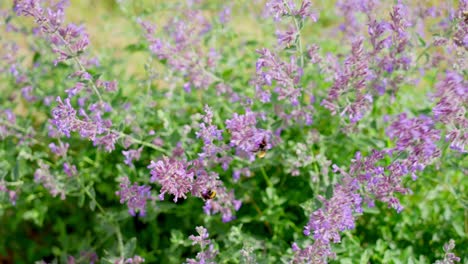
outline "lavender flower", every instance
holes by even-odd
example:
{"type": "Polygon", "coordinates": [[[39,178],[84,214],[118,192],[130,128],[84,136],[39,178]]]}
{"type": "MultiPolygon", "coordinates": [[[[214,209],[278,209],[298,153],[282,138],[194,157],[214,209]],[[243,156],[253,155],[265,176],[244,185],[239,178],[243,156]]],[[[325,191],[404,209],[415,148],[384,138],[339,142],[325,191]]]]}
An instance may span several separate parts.
{"type": "Polygon", "coordinates": [[[200,10],[188,9],[183,9],[181,17],[176,17],[170,20],[165,28],[165,33],[170,37],[163,39],[154,37],[155,27],[146,22],[139,21],[145,30],[145,35],[150,45],[150,50],[160,59],[166,60],[171,69],[175,72],[181,73],[186,81],[184,88],[188,93],[192,87],[199,88],[207,88],[214,82],[220,80],[207,70],[214,69],[215,63],[214,57],[210,56],[214,51],[206,52],[202,47],[203,36],[211,30],[211,25],[200,10]],[[208,56],[208,60],[203,59],[208,56]]]}
{"type": "Polygon", "coordinates": [[[266,150],[271,148],[270,140],[271,138],[271,132],[264,130],[256,128],[256,124],[257,122],[255,113],[247,109],[245,115],[240,115],[236,113],[233,114],[233,118],[226,120],[226,127],[231,133],[230,145],[237,148],[237,150],[247,156],[252,160],[255,158],[254,153],[259,150],[261,142],[266,140],[267,144],[264,149],[266,150]]]}
{"type": "Polygon", "coordinates": [[[212,120],[213,116],[212,109],[206,105],[204,109],[205,113],[202,119],[202,123],[198,124],[198,130],[196,133],[197,138],[201,138],[203,141],[203,151],[198,154],[207,167],[210,163],[215,164],[220,164],[224,170],[227,170],[233,158],[229,156],[230,147],[223,142],[222,131],[218,129],[217,125],[214,125],[212,120]]]}
{"type": "Polygon", "coordinates": [[[312,8],[312,4],[310,0],[302,0],[301,5],[298,9],[293,1],[273,0],[268,0],[265,5],[266,10],[265,10],[267,14],[273,16],[274,20],[278,21],[284,16],[293,16],[298,17],[303,19],[309,17],[312,21],[316,22],[318,19],[318,14],[312,8]]]}
{"type": "Polygon", "coordinates": [[[373,18],[369,18],[368,28],[369,40],[373,48],[373,51],[369,55],[374,56],[381,52],[384,48],[388,48],[391,47],[392,41],[390,36],[386,36],[385,34],[390,31],[390,24],[385,21],[381,21],[379,22],[373,18]]]}
{"type": "Polygon", "coordinates": [[[133,149],[125,151],[122,151],[122,153],[125,157],[124,163],[130,166],[133,164],[133,160],[139,160],[141,155],[141,153],[143,149],[143,147],[138,148],[140,149],[133,149]]]}
{"type": "Polygon", "coordinates": [[[223,8],[219,14],[219,20],[221,24],[227,24],[231,19],[231,6],[228,5],[224,7],[223,8]]]}
{"type": "Polygon", "coordinates": [[[355,123],[363,117],[373,100],[371,95],[366,90],[366,82],[369,72],[368,58],[363,51],[363,39],[358,39],[352,42],[351,54],[345,61],[343,66],[336,74],[335,80],[333,85],[330,89],[327,98],[322,101],[321,105],[330,110],[333,115],[340,111],[342,116],[347,115],[352,123],[355,123]],[[353,98],[343,98],[342,94],[351,94],[353,98]],[[342,101],[345,101],[347,105],[341,108],[342,101]],[[350,104],[346,102],[351,101],[350,104]]]}
{"type": "Polygon", "coordinates": [[[468,47],[468,21],[466,18],[466,13],[468,9],[468,2],[465,0],[459,0],[459,3],[457,13],[458,22],[455,27],[455,32],[453,35],[453,41],[456,46],[463,48],[466,50],[468,47]]]}
{"type": "Polygon", "coordinates": [[[357,151],[348,172],[333,164],[333,172],[339,172],[343,177],[341,183],[335,186],[333,196],[328,200],[320,196],[323,207],[311,213],[309,221],[304,230],[305,235],[313,235],[315,242],[301,250],[296,244],[292,244],[295,255],[294,262],[317,263],[327,263],[327,259],[335,256],[331,251],[330,243],[339,243],[341,239],[340,232],[354,228],[355,222],[355,214],[363,213],[361,206],[363,201],[367,202],[368,206],[373,206],[374,199],[380,200],[400,212],[403,208],[395,194],[400,193],[405,194],[409,192],[404,186],[402,179],[405,175],[411,174],[414,180],[416,179],[416,172],[420,171],[430,164],[434,158],[438,157],[440,152],[435,144],[440,138],[440,132],[434,128],[434,121],[427,117],[409,118],[404,114],[400,114],[390,126],[387,132],[389,137],[396,140],[396,147],[380,151],[373,150],[369,156],[363,157],[357,151]],[[389,165],[383,166],[386,156],[390,156],[393,160],[389,165]],[[403,152],[406,157],[400,157],[403,152]]]}
{"type": "Polygon", "coordinates": [[[100,137],[96,137],[93,141],[94,146],[99,146],[104,147],[104,149],[108,152],[110,152],[114,150],[115,149],[115,145],[119,137],[119,136],[116,132],[112,131],[108,131],[106,134],[100,137]]]}
{"type": "Polygon", "coordinates": [[[116,132],[110,129],[112,122],[109,120],[102,119],[101,116],[106,106],[104,103],[92,104],[89,108],[95,113],[90,117],[81,108],[80,113],[86,120],[81,120],[77,118],[77,112],[70,103],[70,99],[66,98],[64,103],[60,97],[57,97],[58,106],[52,110],[52,118],[51,122],[57,129],[61,133],[69,137],[70,137],[72,130],[80,133],[81,137],[91,139],[95,146],[99,146],[104,147],[105,150],[110,152],[115,149],[115,144],[120,135],[116,132]]]}
{"type": "Polygon", "coordinates": [[[52,51],[58,55],[55,64],[62,61],[69,59],[85,51],[89,43],[89,39],[87,34],[84,30],[84,26],[78,26],[73,24],[63,25],[64,19],[64,15],[65,1],[61,1],[51,7],[45,8],[41,6],[42,1],[34,0],[14,0],[14,10],[18,16],[27,16],[32,17],[38,26],[40,31],[44,34],[47,39],[53,46],[52,51]]]}
{"type": "Polygon", "coordinates": [[[215,125],[212,124],[212,120],[213,116],[212,109],[206,104],[204,108],[205,114],[203,117],[203,122],[199,126],[199,130],[196,134],[197,138],[201,138],[204,144],[203,151],[200,155],[202,157],[212,157],[221,151],[220,148],[215,145],[213,141],[222,141],[222,131],[218,129],[215,125]]]}
{"type": "Polygon", "coordinates": [[[25,100],[29,102],[33,102],[37,100],[37,97],[33,95],[33,90],[34,90],[33,86],[29,85],[26,86],[21,89],[21,91],[22,95],[25,100]]]}
{"type": "Polygon", "coordinates": [[[19,46],[14,42],[7,42],[2,44],[2,50],[0,54],[0,62],[2,62],[0,65],[0,73],[8,73],[12,75],[12,76],[16,78],[20,78],[21,74],[20,75],[19,68],[20,66],[17,61],[17,55],[19,50],[19,46]]]}
{"type": "Polygon", "coordinates": [[[278,43],[281,46],[286,46],[288,47],[295,42],[295,41],[298,36],[298,34],[295,27],[291,26],[287,29],[288,30],[282,31],[279,30],[276,32],[278,43]]]}
{"type": "Polygon", "coordinates": [[[235,219],[235,216],[233,215],[233,211],[238,211],[243,203],[239,200],[236,200],[233,191],[229,192],[227,190],[225,187],[219,187],[215,189],[217,194],[216,199],[212,200],[207,200],[203,208],[206,214],[210,215],[212,214],[221,213],[223,222],[229,222],[235,219]]]}
{"type": "Polygon", "coordinates": [[[69,147],[69,145],[68,143],[64,143],[61,141],[59,141],[59,145],[58,146],[54,143],[50,143],[49,146],[50,150],[55,154],[58,156],[65,157],[69,147]]]}
{"type": "Polygon", "coordinates": [[[310,59],[310,62],[313,64],[318,64],[323,61],[322,60],[322,59],[318,52],[320,48],[317,44],[313,44],[308,48],[307,53],[310,59]]]}
{"type": "Polygon", "coordinates": [[[50,173],[49,166],[43,162],[39,162],[39,168],[35,170],[34,177],[34,181],[41,184],[51,193],[53,197],[55,197],[60,194],[60,197],[63,201],[65,198],[65,192],[63,184],[58,181],[55,176],[54,176],[50,173]]]}
{"type": "Polygon", "coordinates": [[[362,29],[362,23],[358,22],[357,16],[359,13],[363,13],[370,14],[377,4],[378,0],[339,0],[336,4],[339,16],[344,18],[344,23],[340,24],[339,29],[344,32],[346,37],[352,37],[359,33],[362,29]]]}
{"type": "Polygon", "coordinates": [[[11,190],[7,188],[7,185],[5,181],[4,180],[0,180],[0,193],[2,193],[2,192],[6,194],[9,200],[12,204],[12,205],[16,205],[16,201],[18,197],[18,195],[17,191],[11,190]]]}
{"type": "Polygon", "coordinates": [[[411,65],[411,57],[407,50],[409,43],[409,36],[407,30],[410,25],[406,18],[408,17],[405,10],[408,8],[400,3],[393,7],[390,15],[391,19],[388,23],[384,21],[378,23],[370,17],[369,29],[368,31],[371,37],[371,43],[373,46],[373,51],[369,54],[374,60],[374,67],[371,75],[372,85],[380,94],[384,94],[387,90],[391,91],[393,95],[398,91],[399,85],[405,81],[405,78],[397,71],[408,70],[411,65]],[[388,32],[389,36],[384,35],[388,32]]]}
{"type": "Polygon", "coordinates": [[[409,156],[403,165],[407,168],[410,173],[423,170],[427,164],[440,155],[440,152],[435,144],[440,138],[440,131],[434,129],[434,123],[431,118],[424,116],[410,119],[404,114],[400,114],[397,119],[389,128],[387,133],[391,139],[396,139],[396,147],[392,149],[392,152],[396,152],[398,153],[403,151],[408,152],[409,156]]]}
{"type": "Polygon", "coordinates": [[[256,64],[257,75],[254,83],[256,87],[257,95],[263,103],[270,101],[269,96],[265,96],[265,93],[262,88],[264,86],[273,86],[273,81],[277,82],[274,90],[278,95],[278,100],[287,100],[294,106],[299,104],[299,99],[302,89],[298,86],[303,73],[302,69],[298,66],[294,57],[291,57],[290,62],[288,63],[282,61],[274,54],[267,49],[256,50],[261,55],[256,64]]]}
{"type": "Polygon", "coordinates": [[[150,181],[159,183],[162,187],[161,188],[161,193],[159,196],[162,201],[164,198],[164,194],[167,193],[174,195],[174,202],[181,198],[185,199],[187,198],[186,194],[192,190],[192,186],[194,181],[194,174],[187,171],[188,164],[182,161],[166,157],[164,157],[156,162],[152,161],[148,168],[151,169],[151,176],[150,181]]]}
{"type": "Polygon", "coordinates": [[[187,264],[215,264],[214,260],[218,252],[214,248],[214,244],[209,238],[209,234],[206,228],[201,226],[197,226],[196,230],[198,234],[197,236],[191,235],[189,237],[190,240],[192,240],[192,245],[200,245],[201,252],[197,253],[196,259],[187,259],[187,264]]]}
{"type": "Polygon", "coordinates": [[[135,182],[132,186],[127,176],[123,177],[120,184],[120,190],[116,192],[116,195],[120,197],[120,204],[126,203],[129,209],[129,213],[134,217],[138,211],[140,216],[144,216],[146,213],[146,204],[148,200],[153,200],[151,193],[151,187],[146,185],[139,185],[135,182]]]}
{"type": "Polygon", "coordinates": [[[336,257],[336,254],[332,250],[330,244],[322,241],[323,240],[317,240],[311,245],[306,246],[302,249],[295,243],[292,244],[292,249],[294,253],[293,263],[304,263],[323,264],[327,264],[328,262],[327,260],[331,258],[332,259],[336,257]]]}
{"type": "Polygon", "coordinates": [[[11,109],[7,109],[3,110],[0,109],[0,138],[5,138],[10,135],[15,135],[16,133],[11,127],[10,125],[14,125],[16,122],[16,116],[11,109]]]}
{"type": "Polygon", "coordinates": [[[241,175],[243,175],[247,177],[250,177],[252,174],[249,168],[247,167],[245,168],[243,168],[234,170],[233,175],[233,177],[232,175],[234,181],[238,181],[240,179],[241,175]]]}
{"type": "MultiPolygon", "coordinates": [[[[355,159],[352,160],[352,165],[350,166],[349,173],[358,179],[364,191],[363,194],[363,198],[367,203],[369,207],[374,207],[374,200],[376,199],[385,203],[399,212],[404,210],[399,201],[396,197],[396,193],[408,194],[408,189],[403,186],[402,179],[408,172],[402,161],[397,161],[386,167],[379,164],[387,154],[383,151],[379,151],[373,150],[369,156],[363,158],[358,151],[356,154],[355,159]]],[[[346,172],[341,171],[342,174],[347,175],[346,172]]]]}
{"type": "Polygon", "coordinates": [[[65,99],[65,104],[59,96],[57,99],[58,105],[52,112],[53,120],[52,118],[52,123],[57,127],[58,131],[65,135],[65,136],[70,137],[70,132],[76,128],[74,123],[76,118],[76,111],[71,105],[69,98],[65,99]]]}
{"type": "Polygon", "coordinates": [[[440,79],[435,86],[437,90],[435,96],[439,100],[433,109],[434,117],[436,120],[447,126],[447,133],[446,140],[450,141],[451,145],[451,148],[462,152],[467,152],[465,148],[468,143],[468,119],[465,117],[468,109],[468,83],[462,76],[455,72],[450,71],[445,74],[445,77],[440,79]]]}
{"type": "Polygon", "coordinates": [[[76,175],[77,174],[77,170],[75,165],[71,164],[70,164],[67,162],[66,161],[63,165],[63,170],[67,176],[71,177],[76,175]]]}
{"type": "Polygon", "coordinates": [[[438,260],[434,263],[437,264],[453,264],[457,262],[460,262],[461,259],[451,252],[455,247],[455,243],[453,239],[451,239],[448,243],[444,244],[444,247],[443,247],[445,254],[443,260],[438,260]]]}
{"type": "Polygon", "coordinates": [[[309,221],[304,230],[304,235],[309,235],[313,234],[314,239],[321,241],[325,244],[328,243],[339,243],[341,240],[339,233],[345,230],[353,229],[355,225],[355,220],[354,213],[361,213],[362,211],[361,207],[362,199],[360,195],[357,191],[359,190],[359,185],[358,181],[349,177],[345,177],[342,184],[335,186],[333,196],[328,201],[323,197],[319,196],[319,198],[323,204],[322,208],[312,213],[309,221]]]}
{"type": "Polygon", "coordinates": [[[118,88],[118,83],[116,80],[112,81],[104,81],[100,79],[96,80],[96,86],[100,88],[104,88],[106,91],[111,92],[116,92],[118,88]]]}

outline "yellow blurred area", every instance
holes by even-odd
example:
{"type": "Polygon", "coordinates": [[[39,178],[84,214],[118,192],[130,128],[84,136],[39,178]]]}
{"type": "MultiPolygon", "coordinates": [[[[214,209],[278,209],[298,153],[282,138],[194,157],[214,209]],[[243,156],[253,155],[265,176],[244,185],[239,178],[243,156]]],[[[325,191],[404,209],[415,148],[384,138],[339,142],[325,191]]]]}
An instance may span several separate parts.
{"type": "MultiPolygon", "coordinates": [[[[124,48],[131,44],[136,44],[140,42],[143,32],[135,21],[138,16],[143,16],[156,24],[159,30],[165,24],[165,20],[180,12],[177,6],[187,2],[187,0],[70,0],[70,5],[66,10],[66,21],[85,25],[86,30],[89,34],[90,42],[89,52],[94,55],[102,55],[105,50],[109,56],[118,59],[125,59],[123,72],[130,75],[135,74],[139,75],[143,72],[143,66],[149,53],[124,53],[124,48]]],[[[231,4],[233,8],[230,26],[241,39],[253,39],[261,43],[274,38],[274,32],[264,33],[261,24],[266,22],[258,17],[266,0],[237,0],[229,2],[213,0],[204,2],[204,11],[209,16],[216,16],[218,11],[226,4],[231,4]]],[[[342,18],[336,17],[336,0],[317,0],[312,2],[321,15],[318,23],[304,29],[303,38],[316,42],[318,35],[323,34],[323,27],[333,27],[342,22],[342,18]]],[[[437,4],[437,0],[421,1],[406,1],[412,5],[422,4],[426,5],[437,4]]],[[[13,0],[0,0],[0,9],[13,6],[13,0]]],[[[16,41],[17,36],[6,34],[0,30],[0,38],[11,38],[16,41]]],[[[20,45],[26,45],[23,39],[19,39],[20,45]]],[[[31,20],[20,18],[23,23],[31,20]]],[[[338,48],[330,45],[331,49],[338,48]]]]}

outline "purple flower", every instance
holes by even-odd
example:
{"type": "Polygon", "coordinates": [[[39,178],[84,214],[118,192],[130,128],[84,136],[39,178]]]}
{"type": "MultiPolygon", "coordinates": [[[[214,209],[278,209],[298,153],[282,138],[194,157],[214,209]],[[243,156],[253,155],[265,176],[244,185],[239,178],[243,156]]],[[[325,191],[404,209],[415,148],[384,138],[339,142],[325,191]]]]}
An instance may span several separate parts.
{"type": "Polygon", "coordinates": [[[192,88],[207,88],[216,81],[220,79],[208,71],[215,68],[219,56],[213,56],[213,48],[209,52],[205,51],[203,43],[204,37],[211,29],[211,25],[207,19],[200,10],[190,9],[183,9],[180,16],[173,17],[164,28],[166,37],[163,39],[154,37],[155,32],[154,27],[145,22],[139,22],[145,30],[145,36],[150,44],[149,47],[151,52],[155,54],[158,58],[166,60],[169,67],[174,71],[180,73],[184,78],[185,82],[183,86],[185,91],[190,92],[192,88]]]}
{"type": "Polygon", "coordinates": [[[369,15],[375,6],[378,1],[374,0],[339,0],[336,4],[339,16],[344,18],[344,22],[340,25],[339,29],[344,32],[347,37],[351,37],[356,36],[362,29],[362,25],[365,23],[360,23],[357,18],[358,13],[364,13],[369,15]]]}
{"type": "Polygon", "coordinates": [[[240,151],[249,156],[252,161],[254,158],[254,153],[258,151],[261,143],[265,141],[267,143],[264,149],[266,150],[271,148],[270,140],[271,138],[271,132],[264,130],[256,128],[256,124],[257,122],[255,113],[247,109],[245,114],[241,115],[234,113],[231,119],[226,120],[226,128],[229,129],[231,135],[230,144],[232,147],[236,147],[240,151]]]}
{"type": "Polygon", "coordinates": [[[35,170],[34,177],[34,181],[41,184],[51,193],[53,197],[55,197],[60,194],[60,197],[63,201],[65,198],[65,191],[63,185],[50,173],[49,166],[42,162],[39,162],[39,168],[35,170]]]}
{"type": "Polygon", "coordinates": [[[272,15],[275,21],[278,21],[283,16],[290,14],[290,9],[291,11],[294,7],[294,3],[290,1],[285,2],[282,0],[268,0],[265,5],[266,11],[268,15],[272,15]]]}
{"type": "Polygon", "coordinates": [[[308,48],[307,53],[309,56],[311,63],[316,64],[322,62],[322,59],[318,52],[320,48],[317,44],[313,44],[308,48]]]}
{"type": "Polygon", "coordinates": [[[256,50],[261,55],[256,64],[257,75],[254,82],[256,89],[259,93],[257,96],[261,99],[262,102],[268,102],[270,98],[265,98],[265,94],[263,94],[261,86],[272,86],[274,80],[276,83],[274,90],[278,95],[278,100],[288,100],[293,105],[297,105],[299,98],[302,93],[302,89],[298,86],[303,73],[302,69],[298,66],[294,57],[291,57],[289,63],[284,62],[279,59],[278,56],[266,49],[256,50]]]}
{"type": "Polygon", "coordinates": [[[15,131],[7,124],[15,124],[16,122],[16,116],[11,109],[7,109],[3,110],[0,109],[0,138],[5,138],[10,135],[16,134],[15,131]]]}
{"type": "Polygon", "coordinates": [[[14,3],[14,10],[18,16],[28,16],[33,18],[40,30],[44,35],[44,36],[53,46],[52,51],[58,55],[58,57],[55,61],[55,66],[59,62],[69,59],[85,51],[89,43],[89,38],[83,26],[78,26],[73,24],[63,25],[64,19],[64,15],[65,1],[60,1],[56,4],[50,7],[45,8],[41,6],[42,1],[32,0],[16,0],[14,3]]]}
{"type": "Polygon", "coordinates": [[[444,247],[443,247],[445,254],[443,259],[442,260],[438,260],[434,263],[437,264],[453,264],[457,262],[460,262],[461,259],[451,252],[455,247],[455,242],[452,238],[448,243],[444,244],[444,247]]]}
{"type": "Polygon", "coordinates": [[[81,82],[77,82],[74,87],[71,88],[64,91],[68,94],[68,98],[71,98],[77,94],[82,90],[85,88],[85,84],[81,82]]]}
{"type": "Polygon", "coordinates": [[[34,87],[30,85],[24,86],[21,90],[22,95],[25,100],[29,102],[33,102],[37,100],[37,97],[32,94],[34,87]]]}
{"type": "Polygon", "coordinates": [[[110,129],[112,124],[110,120],[104,119],[101,117],[104,111],[108,111],[107,104],[102,102],[90,105],[91,117],[82,109],[80,109],[80,115],[84,117],[84,120],[78,119],[76,110],[70,105],[70,98],[66,98],[64,103],[60,97],[57,97],[58,106],[52,110],[52,118],[51,122],[57,129],[61,133],[69,137],[70,137],[72,131],[80,132],[79,133],[83,138],[87,138],[93,141],[94,145],[102,147],[109,152],[115,149],[115,143],[120,136],[114,131],[110,129]]]}
{"type": "Polygon", "coordinates": [[[124,163],[130,166],[133,164],[133,160],[139,160],[141,155],[141,153],[143,149],[143,147],[138,148],[140,149],[133,149],[125,151],[122,151],[122,153],[125,157],[124,163]]]}
{"type": "Polygon", "coordinates": [[[218,187],[215,189],[216,193],[216,199],[207,200],[203,208],[206,214],[210,215],[212,214],[221,213],[223,222],[229,222],[235,219],[235,216],[233,215],[233,211],[238,211],[243,203],[239,200],[236,200],[233,191],[227,193],[227,189],[224,187],[218,187]]]}
{"type": "Polygon", "coordinates": [[[117,89],[118,82],[116,80],[112,81],[104,81],[100,79],[96,80],[96,86],[104,89],[109,92],[113,92],[117,91],[118,87],[117,89]]]}
{"type": "Polygon", "coordinates": [[[76,175],[77,174],[77,170],[75,165],[71,165],[67,162],[66,161],[63,165],[63,170],[67,176],[71,177],[76,175]]]}
{"type": "Polygon", "coordinates": [[[102,147],[108,152],[110,152],[114,150],[115,148],[115,144],[117,141],[119,137],[120,136],[116,133],[112,131],[109,131],[108,133],[103,136],[99,137],[97,137],[93,140],[93,144],[96,146],[98,146],[102,147]]]}
{"type": "Polygon", "coordinates": [[[60,97],[57,97],[58,106],[52,110],[52,117],[53,115],[52,123],[55,125],[59,132],[69,137],[72,130],[76,129],[75,128],[76,110],[71,106],[69,98],[65,99],[65,104],[60,97]]]}
{"type": "Polygon", "coordinates": [[[234,181],[238,181],[240,179],[241,175],[243,175],[247,177],[250,177],[252,174],[249,168],[247,167],[245,168],[243,168],[234,170],[233,175],[233,179],[234,181]]]}
{"type": "Polygon", "coordinates": [[[468,109],[468,82],[460,75],[458,73],[449,71],[445,74],[444,78],[440,78],[436,85],[436,90],[435,97],[439,100],[433,110],[434,118],[446,126],[447,130],[446,140],[450,141],[451,148],[462,152],[466,152],[466,146],[468,143],[468,120],[465,114],[468,109]]]}
{"type": "Polygon", "coordinates": [[[391,139],[396,139],[396,147],[391,150],[394,152],[406,152],[411,155],[407,158],[408,168],[409,172],[413,173],[421,170],[435,158],[439,156],[440,152],[435,144],[440,138],[440,132],[434,128],[434,123],[432,119],[425,116],[409,119],[406,114],[402,114],[398,116],[398,118],[389,128],[387,133],[391,139]]]}
{"type": "Polygon", "coordinates": [[[180,198],[186,199],[187,198],[186,194],[192,190],[192,186],[194,181],[194,174],[187,171],[188,164],[182,161],[171,158],[164,157],[156,162],[152,161],[148,168],[151,169],[151,175],[150,182],[156,182],[161,185],[161,193],[159,196],[162,201],[164,198],[164,194],[167,193],[174,195],[174,203],[180,198]]]}
{"type": "Polygon", "coordinates": [[[145,259],[140,256],[136,255],[130,258],[124,259],[122,258],[115,261],[114,264],[137,264],[144,263],[145,261],[145,259]]]}
{"type": "Polygon", "coordinates": [[[291,26],[285,31],[279,31],[279,30],[276,32],[278,43],[281,46],[287,46],[289,47],[295,41],[297,37],[297,33],[295,28],[291,26]]]}
{"type": "Polygon", "coordinates": [[[354,179],[347,177],[345,177],[342,184],[335,186],[333,196],[328,200],[319,196],[319,198],[323,204],[322,208],[312,213],[309,221],[304,230],[304,235],[309,235],[313,234],[314,239],[321,241],[325,244],[328,243],[338,243],[341,241],[340,232],[354,228],[355,224],[355,218],[353,214],[362,212],[361,206],[362,198],[358,192],[359,188],[358,182],[354,179]]]}
{"type": "Polygon", "coordinates": [[[228,6],[228,5],[224,7],[223,8],[219,14],[219,20],[221,24],[226,24],[230,21],[231,17],[231,6],[228,6]]]}
{"type": "Polygon", "coordinates": [[[333,115],[337,114],[339,110],[342,116],[347,115],[352,123],[355,123],[361,119],[369,108],[373,100],[371,96],[366,89],[366,84],[369,73],[368,58],[363,52],[363,39],[356,39],[352,44],[351,55],[347,57],[342,68],[337,71],[335,75],[335,80],[333,85],[329,90],[327,98],[322,101],[321,105],[330,110],[333,115]],[[342,101],[349,102],[347,105],[343,105],[342,101]]]}
{"type": "Polygon", "coordinates": [[[375,55],[377,54],[385,48],[389,48],[391,45],[392,41],[390,37],[386,37],[385,34],[386,33],[390,30],[390,24],[385,21],[378,22],[377,20],[373,19],[370,18],[370,20],[368,24],[368,33],[370,37],[370,41],[374,50],[371,53],[371,55],[375,55]]]}
{"type": "Polygon", "coordinates": [[[187,264],[215,264],[214,260],[218,252],[214,248],[214,244],[209,238],[209,234],[206,228],[202,226],[197,226],[196,230],[198,234],[197,236],[191,235],[189,237],[190,240],[192,240],[192,245],[196,245],[200,246],[201,251],[197,254],[196,259],[187,259],[187,264]]]}
{"type": "Polygon", "coordinates": [[[120,184],[120,189],[115,194],[120,197],[120,204],[126,203],[129,209],[129,213],[133,216],[135,216],[137,211],[140,216],[144,216],[146,212],[146,204],[148,200],[153,200],[151,193],[151,187],[146,185],[139,185],[136,183],[130,185],[131,183],[127,177],[123,177],[120,184]]]}
{"type": "Polygon", "coordinates": [[[284,16],[295,16],[304,19],[308,17],[315,23],[318,19],[318,14],[312,8],[312,4],[310,0],[302,0],[301,5],[298,9],[293,1],[273,0],[268,0],[265,5],[265,10],[267,15],[273,16],[274,20],[278,21],[284,16]]]}
{"type": "Polygon", "coordinates": [[[9,190],[6,185],[6,182],[4,180],[0,180],[0,193],[2,192],[6,194],[7,195],[9,199],[12,204],[12,205],[16,205],[16,202],[18,194],[17,192],[13,190],[9,190]]]}
{"type": "Polygon", "coordinates": [[[196,133],[197,138],[201,138],[204,144],[203,148],[203,152],[199,154],[201,158],[206,158],[217,157],[215,156],[223,150],[214,144],[214,141],[222,141],[222,130],[219,130],[217,126],[213,125],[212,122],[213,114],[211,108],[206,104],[204,108],[205,114],[203,117],[203,123],[199,124],[199,129],[196,133]]]}
{"type": "Polygon", "coordinates": [[[59,145],[58,146],[54,143],[50,143],[49,146],[50,150],[55,154],[62,157],[65,157],[69,147],[69,145],[68,143],[64,143],[61,141],[59,141],[59,145]]]}
{"type": "Polygon", "coordinates": [[[331,245],[321,240],[317,240],[311,245],[306,246],[302,249],[295,243],[291,246],[294,253],[294,258],[292,263],[304,263],[323,264],[327,264],[329,258],[333,259],[336,255],[332,250],[331,245]]]}

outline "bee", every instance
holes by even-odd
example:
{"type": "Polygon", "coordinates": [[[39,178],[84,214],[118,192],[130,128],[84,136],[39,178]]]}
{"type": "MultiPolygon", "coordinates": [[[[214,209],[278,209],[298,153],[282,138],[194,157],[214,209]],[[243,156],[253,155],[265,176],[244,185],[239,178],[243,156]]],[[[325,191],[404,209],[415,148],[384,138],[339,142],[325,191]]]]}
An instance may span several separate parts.
{"type": "Polygon", "coordinates": [[[201,193],[202,198],[205,200],[210,200],[215,198],[216,196],[216,191],[214,190],[208,189],[210,190],[207,190],[201,193]]]}
{"type": "Polygon", "coordinates": [[[468,25],[468,11],[463,11],[463,16],[465,23],[467,23],[468,25]]]}
{"type": "Polygon", "coordinates": [[[260,143],[258,149],[254,152],[256,152],[258,157],[260,158],[264,158],[266,154],[266,150],[267,144],[265,136],[260,143]]]}

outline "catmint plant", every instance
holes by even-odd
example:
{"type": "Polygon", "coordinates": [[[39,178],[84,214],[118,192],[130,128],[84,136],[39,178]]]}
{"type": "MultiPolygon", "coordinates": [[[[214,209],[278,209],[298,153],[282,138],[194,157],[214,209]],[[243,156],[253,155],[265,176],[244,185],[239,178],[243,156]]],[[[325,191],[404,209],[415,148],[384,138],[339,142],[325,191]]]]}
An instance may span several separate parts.
{"type": "Polygon", "coordinates": [[[339,262],[362,263],[449,263],[466,262],[466,219],[468,116],[468,89],[466,63],[468,1],[464,0],[443,2],[357,0],[349,1],[270,0],[220,2],[212,0],[168,1],[119,1],[11,0],[0,1],[0,239],[0,263],[330,263],[339,262]]]}

